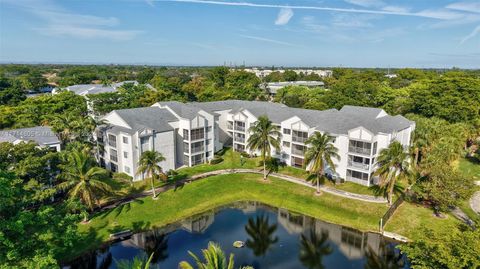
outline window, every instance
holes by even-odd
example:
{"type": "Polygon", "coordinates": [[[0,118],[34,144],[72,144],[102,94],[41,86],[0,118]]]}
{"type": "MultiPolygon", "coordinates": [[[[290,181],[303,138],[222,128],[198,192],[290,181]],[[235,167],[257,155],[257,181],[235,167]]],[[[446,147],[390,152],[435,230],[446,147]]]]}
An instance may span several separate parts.
{"type": "Polygon", "coordinates": [[[284,141],[283,142],[283,146],[286,147],[290,147],[290,142],[284,141]]]}
{"type": "Polygon", "coordinates": [[[184,149],[183,147],[184,151],[184,153],[187,153],[188,155],[189,151],[189,143],[185,142],[183,144],[184,149]]]}
{"type": "Polygon", "coordinates": [[[210,125],[208,128],[207,126],[206,132],[208,133],[212,131],[212,127],[210,125]]]}
{"type": "Polygon", "coordinates": [[[98,131],[97,136],[97,140],[99,143],[103,143],[104,141],[104,133],[102,131],[98,131]]]}
{"type": "Polygon", "coordinates": [[[303,156],[305,152],[306,147],[301,145],[294,144],[292,147],[292,154],[299,155],[299,156],[303,156]]]}
{"type": "Polygon", "coordinates": [[[116,164],[112,163],[110,165],[110,170],[115,173],[116,172],[118,171],[118,166],[116,164]]]}
{"type": "Polygon", "coordinates": [[[291,133],[291,130],[289,129],[283,128],[283,134],[288,135],[292,134],[291,133]]]}
{"type": "Polygon", "coordinates": [[[189,140],[189,130],[183,130],[183,139],[185,140],[189,140]]]}
{"type": "Polygon", "coordinates": [[[108,144],[112,147],[116,147],[116,136],[111,134],[108,134],[108,144]]]}
{"type": "Polygon", "coordinates": [[[234,122],[235,128],[234,127],[235,131],[239,131],[244,132],[246,130],[245,125],[246,127],[245,122],[237,121],[234,122]]]}
{"type": "Polygon", "coordinates": [[[124,172],[128,173],[129,175],[130,171],[130,167],[126,166],[124,166],[124,172]]]}
{"type": "Polygon", "coordinates": [[[183,164],[189,166],[189,156],[188,155],[184,155],[183,160],[183,164]]]}
{"type": "Polygon", "coordinates": [[[204,156],[203,154],[199,154],[199,155],[192,156],[192,165],[195,165],[200,164],[204,162],[204,156]]]}
{"type": "Polygon", "coordinates": [[[211,155],[211,152],[209,151],[207,153],[206,151],[206,156],[208,159],[211,155]]]}
{"type": "Polygon", "coordinates": [[[303,143],[308,139],[308,134],[307,132],[297,131],[294,130],[292,136],[292,142],[296,142],[303,143]]]}
{"type": "Polygon", "coordinates": [[[233,128],[233,121],[227,121],[227,129],[232,130],[233,128]]]}
{"type": "Polygon", "coordinates": [[[196,142],[191,145],[191,152],[192,154],[200,152],[204,152],[204,142],[202,141],[198,142],[196,142]]]}
{"type": "Polygon", "coordinates": [[[128,152],[124,151],[123,154],[123,156],[126,160],[128,157],[128,152]]]}
{"type": "Polygon", "coordinates": [[[142,150],[149,150],[150,142],[150,141],[149,137],[141,137],[140,140],[142,150]]]}
{"type": "Polygon", "coordinates": [[[118,162],[118,160],[117,151],[114,149],[110,149],[110,160],[114,162],[118,162]]]}
{"type": "Polygon", "coordinates": [[[357,180],[368,181],[368,175],[369,174],[347,169],[347,179],[353,180],[357,180]]]}
{"type": "Polygon", "coordinates": [[[128,144],[128,137],[123,136],[122,139],[124,144],[128,144]]]}
{"type": "Polygon", "coordinates": [[[372,152],[373,155],[377,154],[377,142],[374,142],[373,147],[373,154],[372,152]]]}
{"type": "Polygon", "coordinates": [[[299,168],[303,167],[304,161],[304,159],[302,158],[300,158],[292,156],[291,161],[291,165],[295,167],[301,167],[299,168]]]}
{"type": "Polygon", "coordinates": [[[192,140],[197,140],[204,139],[205,129],[203,128],[197,128],[199,129],[195,129],[191,130],[191,140],[194,141],[192,140]]]}
{"type": "Polygon", "coordinates": [[[349,152],[352,152],[366,155],[370,155],[371,153],[371,151],[372,143],[360,141],[350,140],[349,143],[349,152]]]}
{"type": "Polygon", "coordinates": [[[212,140],[210,139],[209,138],[206,142],[206,145],[210,145],[212,140]]]}

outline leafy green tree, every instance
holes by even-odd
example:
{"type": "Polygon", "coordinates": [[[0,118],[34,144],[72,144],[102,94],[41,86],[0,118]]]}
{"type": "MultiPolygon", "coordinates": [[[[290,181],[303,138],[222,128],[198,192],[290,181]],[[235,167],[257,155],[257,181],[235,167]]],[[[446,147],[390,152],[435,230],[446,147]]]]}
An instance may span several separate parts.
{"type": "Polygon", "coordinates": [[[327,133],[323,134],[319,132],[315,132],[312,136],[309,137],[305,143],[307,145],[307,149],[305,153],[305,165],[309,172],[316,176],[310,178],[316,183],[317,187],[316,193],[320,195],[320,182],[324,179],[325,175],[324,170],[327,165],[333,171],[335,171],[335,166],[333,162],[333,158],[339,160],[338,149],[333,145],[334,138],[327,133]]]}
{"type": "Polygon", "coordinates": [[[480,259],[478,253],[480,253],[480,229],[472,230],[469,228],[454,229],[443,232],[437,232],[424,227],[421,231],[423,237],[407,244],[401,244],[399,247],[407,256],[413,269],[425,269],[429,268],[448,269],[455,269],[480,268],[480,259]]]}
{"type": "Polygon", "coordinates": [[[246,242],[246,247],[251,248],[255,256],[264,256],[270,247],[274,244],[278,242],[278,237],[273,236],[278,226],[275,224],[270,225],[268,216],[261,215],[255,218],[249,218],[248,223],[245,227],[245,229],[250,238],[246,242]]]}
{"type": "Polygon", "coordinates": [[[137,175],[145,175],[150,178],[152,190],[153,197],[155,200],[156,196],[155,188],[154,184],[157,179],[160,178],[165,180],[167,178],[162,169],[159,163],[166,160],[161,153],[154,151],[144,151],[141,156],[138,165],[137,175]]]}
{"type": "Polygon", "coordinates": [[[278,126],[274,125],[266,116],[260,116],[256,122],[249,128],[250,135],[247,142],[247,146],[250,150],[255,151],[260,151],[261,156],[263,164],[264,175],[263,177],[265,181],[267,178],[266,161],[267,157],[271,157],[271,152],[272,148],[276,150],[280,150],[280,143],[281,133],[278,126]]]}
{"type": "MultiPolygon", "coordinates": [[[[93,211],[94,207],[99,204],[100,198],[103,195],[107,195],[112,192],[112,188],[104,181],[109,175],[108,171],[100,167],[96,166],[96,162],[90,155],[88,147],[81,150],[77,150],[73,151],[67,155],[67,161],[63,166],[63,173],[59,176],[65,180],[65,181],[57,185],[57,188],[63,191],[67,189],[70,199],[80,199],[85,206],[91,211],[93,211]]],[[[85,222],[87,219],[87,215],[85,215],[85,222]]]]}
{"type": "Polygon", "coordinates": [[[328,238],[328,233],[322,232],[319,236],[312,228],[307,235],[301,233],[300,244],[300,250],[299,259],[306,268],[313,269],[321,269],[325,268],[323,264],[323,258],[326,256],[332,254],[333,250],[329,243],[327,242],[328,238]]]}
{"type": "Polygon", "coordinates": [[[393,200],[393,196],[394,192],[398,192],[402,189],[397,183],[399,179],[407,177],[409,172],[408,154],[405,151],[403,147],[398,141],[394,141],[394,142],[390,144],[388,148],[383,149],[378,156],[377,159],[379,166],[374,175],[380,176],[380,180],[379,187],[387,198],[390,205],[392,204],[393,200]]]}
{"type": "MultiPolygon", "coordinates": [[[[203,249],[202,251],[204,262],[200,258],[190,251],[189,252],[190,256],[192,256],[195,261],[197,269],[234,269],[234,255],[230,254],[228,261],[223,251],[218,244],[209,241],[207,249],[203,249]]],[[[186,261],[182,261],[179,265],[179,268],[184,269],[193,269],[194,267],[186,261]]]]}

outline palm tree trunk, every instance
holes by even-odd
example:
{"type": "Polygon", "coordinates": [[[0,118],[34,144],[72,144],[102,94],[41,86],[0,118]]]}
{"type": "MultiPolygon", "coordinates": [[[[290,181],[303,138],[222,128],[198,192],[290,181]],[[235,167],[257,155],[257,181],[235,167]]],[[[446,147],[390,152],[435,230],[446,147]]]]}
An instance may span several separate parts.
{"type": "Polygon", "coordinates": [[[266,170],[266,162],[264,157],[263,166],[263,171],[264,169],[263,174],[263,179],[266,180],[267,179],[266,170]]]}
{"type": "Polygon", "coordinates": [[[320,194],[320,177],[321,176],[317,175],[318,179],[317,177],[317,191],[316,189],[317,194],[320,194]]]}
{"type": "Polygon", "coordinates": [[[414,166],[416,167],[418,163],[419,156],[419,152],[420,152],[419,148],[416,148],[415,151],[415,155],[414,166]]]}
{"type": "Polygon", "coordinates": [[[153,198],[156,198],[156,194],[154,184],[154,178],[152,175],[151,180],[151,184],[153,196],[153,198]]]}

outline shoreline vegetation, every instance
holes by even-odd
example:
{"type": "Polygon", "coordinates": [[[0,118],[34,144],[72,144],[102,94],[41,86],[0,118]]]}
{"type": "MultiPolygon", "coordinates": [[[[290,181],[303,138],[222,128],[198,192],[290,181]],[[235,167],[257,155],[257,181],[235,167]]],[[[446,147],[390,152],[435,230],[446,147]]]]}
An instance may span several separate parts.
{"type": "MultiPolygon", "coordinates": [[[[159,195],[157,200],[153,200],[149,197],[137,199],[129,203],[107,211],[97,213],[93,216],[88,224],[79,224],[79,231],[82,235],[82,239],[74,244],[72,251],[62,254],[62,260],[71,260],[87,251],[95,249],[108,241],[109,234],[128,229],[138,232],[167,225],[196,214],[235,202],[242,201],[255,201],[307,215],[324,221],[346,226],[367,232],[378,232],[378,221],[386,209],[385,204],[374,204],[340,197],[324,193],[320,196],[313,196],[314,189],[270,177],[267,183],[263,181],[261,175],[249,174],[231,174],[210,177],[199,181],[195,181],[178,188],[167,191],[159,195]]],[[[386,231],[398,233],[413,240],[420,235],[415,233],[415,229],[428,224],[434,229],[453,229],[460,222],[450,215],[445,219],[436,218],[430,209],[420,207],[406,202],[392,218],[386,227],[386,231]]]]}

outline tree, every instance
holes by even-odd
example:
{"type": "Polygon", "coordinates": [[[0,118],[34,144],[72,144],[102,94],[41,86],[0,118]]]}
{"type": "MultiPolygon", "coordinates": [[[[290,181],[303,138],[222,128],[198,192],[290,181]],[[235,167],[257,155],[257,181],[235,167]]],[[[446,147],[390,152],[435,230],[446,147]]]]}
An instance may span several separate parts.
{"type": "Polygon", "coordinates": [[[249,218],[248,223],[245,227],[246,232],[250,237],[246,242],[246,246],[252,249],[255,256],[264,256],[270,247],[278,241],[278,237],[273,236],[277,228],[276,224],[269,225],[269,217],[262,215],[255,218],[249,218]]]}
{"type": "Polygon", "coordinates": [[[388,148],[383,149],[380,153],[377,159],[379,166],[374,175],[380,176],[379,190],[381,190],[387,198],[390,206],[393,201],[393,193],[401,191],[402,188],[397,184],[398,179],[402,178],[406,178],[408,174],[409,165],[408,160],[408,154],[404,150],[403,146],[397,141],[392,142],[388,148]]]}
{"type": "Polygon", "coordinates": [[[313,269],[324,269],[323,261],[323,257],[331,254],[334,251],[328,242],[327,243],[328,235],[326,232],[322,232],[319,236],[312,228],[308,235],[301,233],[300,244],[300,248],[299,259],[306,268],[313,269]]]}
{"type": "MultiPolygon", "coordinates": [[[[99,204],[100,196],[110,194],[112,191],[111,187],[104,181],[108,176],[108,171],[100,167],[96,166],[95,160],[90,156],[88,147],[81,150],[75,150],[68,154],[66,164],[62,165],[64,172],[59,176],[67,181],[58,184],[57,188],[61,190],[68,190],[68,195],[70,199],[79,198],[90,211],[93,211],[94,207],[99,204]]],[[[85,215],[85,222],[87,219],[87,215],[85,215]]]]}
{"type": "MultiPolygon", "coordinates": [[[[234,269],[234,255],[230,254],[228,262],[223,251],[218,244],[209,241],[207,249],[202,249],[202,252],[204,260],[203,262],[200,258],[190,251],[189,252],[190,256],[192,256],[197,266],[197,269],[234,269]]],[[[194,267],[187,262],[183,261],[178,265],[182,269],[193,269],[194,267]]]]}
{"type": "Polygon", "coordinates": [[[148,259],[143,258],[138,256],[134,257],[133,261],[125,260],[121,260],[117,262],[116,263],[117,268],[120,269],[150,269],[152,268],[151,264],[154,254],[152,253],[148,259]]]}
{"type": "Polygon", "coordinates": [[[311,137],[309,137],[305,143],[308,147],[305,153],[305,165],[309,172],[316,176],[311,178],[317,186],[316,194],[320,194],[320,181],[324,179],[324,170],[327,165],[334,173],[335,169],[335,166],[332,159],[336,159],[339,160],[338,149],[333,145],[334,138],[327,133],[323,134],[319,132],[315,132],[311,137]]]}
{"type": "Polygon", "coordinates": [[[154,151],[146,151],[142,153],[139,161],[137,175],[142,175],[146,174],[150,179],[152,190],[154,200],[156,196],[154,183],[158,177],[159,178],[166,179],[166,175],[164,174],[163,170],[159,164],[161,162],[166,160],[161,153],[154,151]]]}
{"type": "Polygon", "coordinates": [[[480,268],[480,260],[479,256],[480,250],[480,229],[473,230],[467,227],[460,227],[460,229],[450,229],[446,231],[439,232],[423,227],[420,234],[424,235],[423,237],[407,244],[402,244],[398,246],[407,256],[411,266],[414,269],[425,269],[429,268],[446,269],[455,269],[480,268]]]}
{"type": "Polygon", "coordinates": [[[248,148],[253,151],[260,151],[262,159],[264,171],[263,176],[264,180],[268,179],[267,178],[266,161],[267,157],[271,157],[271,152],[272,148],[276,150],[280,150],[280,142],[281,134],[278,127],[274,125],[268,118],[267,116],[260,116],[256,122],[249,128],[250,137],[248,138],[247,145],[248,148]]]}

